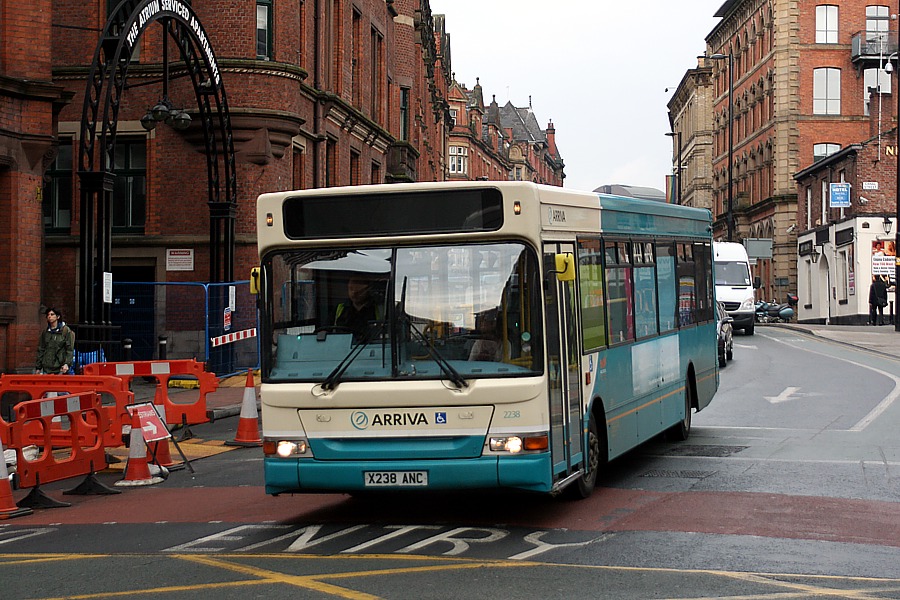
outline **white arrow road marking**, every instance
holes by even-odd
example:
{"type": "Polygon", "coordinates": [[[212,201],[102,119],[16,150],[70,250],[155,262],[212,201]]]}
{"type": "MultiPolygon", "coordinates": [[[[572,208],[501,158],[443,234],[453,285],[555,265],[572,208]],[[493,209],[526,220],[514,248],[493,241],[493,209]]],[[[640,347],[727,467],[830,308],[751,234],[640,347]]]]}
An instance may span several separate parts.
{"type": "Polygon", "coordinates": [[[792,396],[801,388],[798,387],[786,387],[779,395],[775,397],[765,396],[766,400],[773,404],[780,403],[792,400],[792,396]]]}
{"type": "Polygon", "coordinates": [[[894,387],[888,395],[884,397],[878,405],[874,408],[862,419],[850,428],[849,431],[859,432],[862,431],[872,423],[888,409],[900,396],[900,378],[883,370],[864,364],[806,348],[798,348],[798,346],[793,345],[771,336],[764,335],[769,339],[782,344],[835,360],[842,361],[855,366],[873,371],[893,381],[894,387]]]}

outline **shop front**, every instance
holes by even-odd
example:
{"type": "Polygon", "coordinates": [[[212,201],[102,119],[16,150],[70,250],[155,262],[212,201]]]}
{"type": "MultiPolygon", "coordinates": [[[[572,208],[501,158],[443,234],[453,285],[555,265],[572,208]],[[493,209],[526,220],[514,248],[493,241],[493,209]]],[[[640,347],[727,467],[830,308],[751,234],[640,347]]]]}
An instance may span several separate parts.
{"type": "Polygon", "coordinates": [[[864,325],[869,323],[869,291],[875,277],[884,279],[888,287],[888,305],[884,308],[885,324],[891,324],[898,307],[894,307],[894,298],[896,247],[892,233],[895,219],[882,215],[854,217],[801,233],[798,237],[798,322],[805,323],[864,325]]]}

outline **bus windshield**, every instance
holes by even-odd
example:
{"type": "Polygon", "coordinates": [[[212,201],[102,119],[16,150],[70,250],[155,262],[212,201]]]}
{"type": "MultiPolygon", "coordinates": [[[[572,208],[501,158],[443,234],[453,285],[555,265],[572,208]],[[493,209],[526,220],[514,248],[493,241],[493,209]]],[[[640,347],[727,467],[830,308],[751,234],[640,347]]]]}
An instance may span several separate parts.
{"type": "Polygon", "coordinates": [[[440,379],[462,388],[473,378],[535,375],[542,373],[541,290],[535,253],[519,241],[475,244],[329,250],[286,250],[270,254],[265,261],[269,299],[264,313],[272,343],[263,349],[263,376],[266,381],[317,382],[330,389],[343,382],[397,379],[440,379]]]}

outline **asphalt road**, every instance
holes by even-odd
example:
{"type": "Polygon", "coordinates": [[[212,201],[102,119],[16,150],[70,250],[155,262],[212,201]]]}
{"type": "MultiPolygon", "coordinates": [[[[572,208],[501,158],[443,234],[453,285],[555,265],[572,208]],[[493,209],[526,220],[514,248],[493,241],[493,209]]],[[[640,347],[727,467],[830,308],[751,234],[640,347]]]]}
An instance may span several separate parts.
{"type": "MultiPolygon", "coordinates": [[[[33,515],[0,522],[0,578],[3,598],[109,597],[138,594],[156,598],[248,598],[286,594],[306,598],[518,598],[522,596],[632,598],[810,598],[815,597],[900,598],[900,440],[897,435],[900,363],[889,358],[783,328],[759,327],[756,335],[735,337],[735,360],[722,370],[719,394],[708,408],[694,417],[694,431],[687,443],[652,442],[610,465],[593,497],[582,501],[514,494],[387,495],[356,498],[344,495],[265,496],[259,449],[227,448],[221,442],[233,438],[236,418],[194,428],[195,438],[180,445],[189,457],[208,453],[160,484],[106,496],[62,496],[58,491],[76,484],[46,486],[47,495],[73,503],[71,507],[37,510],[33,515]]],[[[111,485],[122,473],[104,471],[97,478],[111,485]]]]}

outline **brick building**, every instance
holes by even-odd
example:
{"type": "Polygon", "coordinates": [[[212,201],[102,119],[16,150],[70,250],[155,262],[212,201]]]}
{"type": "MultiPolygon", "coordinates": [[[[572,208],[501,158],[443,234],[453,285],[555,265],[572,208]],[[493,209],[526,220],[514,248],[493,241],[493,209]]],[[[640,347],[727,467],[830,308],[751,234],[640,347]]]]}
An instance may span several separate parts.
{"type": "MultiPolygon", "coordinates": [[[[851,144],[815,162],[794,175],[799,189],[798,208],[798,286],[800,301],[797,319],[802,322],[865,325],[869,319],[868,293],[872,276],[887,276],[893,283],[895,276],[895,259],[897,167],[896,154],[897,145],[896,126],[886,131],[882,123],[893,121],[895,95],[880,96],[874,87],[869,102],[872,107],[882,104],[881,109],[870,110],[870,138],[851,144]],[[847,184],[844,207],[834,207],[834,203],[841,204],[838,191],[833,192],[831,184],[847,184]]],[[[890,304],[885,314],[895,314],[894,295],[890,293],[890,304]]]]}
{"type": "Polygon", "coordinates": [[[555,142],[555,129],[551,120],[546,129],[541,129],[531,107],[517,108],[510,102],[501,107],[494,96],[489,105],[485,106],[479,79],[472,90],[454,80],[451,85],[448,98],[453,126],[449,133],[448,179],[491,180],[516,180],[563,186],[564,164],[555,142]]]}
{"type": "MultiPolygon", "coordinates": [[[[805,228],[804,215],[799,213],[796,174],[819,159],[869,137],[870,98],[866,91],[880,80],[887,93],[890,79],[880,67],[896,49],[896,25],[890,19],[889,7],[857,0],[828,4],[783,0],[726,0],[714,15],[722,19],[706,37],[707,51],[698,68],[711,68],[711,121],[694,125],[682,124],[680,106],[670,106],[674,131],[692,127],[712,131],[712,205],[717,239],[725,239],[728,229],[729,177],[730,170],[735,242],[747,238],[772,239],[773,258],[758,260],[753,271],[764,282],[758,297],[782,299],[797,286],[797,232],[805,228]]],[[[884,130],[894,127],[883,117],[884,130]]]]}
{"type": "Polygon", "coordinates": [[[449,134],[448,161],[448,179],[475,180],[508,180],[512,168],[509,158],[509,152],[511,141],[499,123],[487,118],[482,88],[477,78],[473,90],[468,90],[465,84],[453,80],[448,95],[452,124],[449,134]]]}
{"type": "MultiPolygon", "coordinates": [[[[39,332],[46,322],[40,313],[42,282],[45,278],[45,261],[41,212],[44,174],[54,156],[58,114],[73,96],[52,80],[49,46],[53,30],[50,0],[36,0],[25,4],[0,3],[0,291],[0,372],[15,367],[34,368],[35,350],[39,332]]],[[[46,275],[53,278],[55,271],[52,267],[46,275]]],[[[69,321],[73,315],[66,311],[64,318],[69,321]]]]}
{"type": "Polygon", "coordinates": [[[712,70],[705,59],[700,59],[698,66],[686,72],[667,105],[673,141],[673,175],[675,179],[675,196],[680,204],[713,210],[712,161],[713,132],[711,127],[712,121],[712,88],[710,81],[712,70]]]}
{"type": "Polygon", "coordinates": [[[510,142],[509,159],[511,163],[510,179],[551,185],[562,186],[565,178],[563,161],[556,146],[554,125],[550,120],[546,129],[542,130],[533,111],[529,96],[529,106],[524,108],[516,107],[510,102],[500,107],[494,99],[488,108],[487,119],[492,123],[498,123],[510,142]]]}
{"type": "MultiPolygon", "coordinates": [[[[193,0],[181,8],[201,21],[226,94],[235,150],[234,277],[244,280],[255,261],[255,198],[266,191],[389,182],[444,180],[448,177],[450,118],[450,49],[443,16],[432,14],[429,0],[285,0],[193,0]]],[[[71,323],[79,317],[80,210],[79,147],[85,91],[96,48],[109,15],[116,12],[119,2],[81,3],[73,0],[37,1],[22,7],[0,2],[0,196],[4,291],[0,297],[0,371],[27,370],[33,359],[38,330],[43,326],[40,305],[58,305],[71,323]]],[[[136,42],[118,104],[115,141],[111,255],[113,281],[195,282],[211,280],[214,271],[208,177],[197,92],[173,40],[166,41],[161,23],[148,24],[136,42]],[[164,100],[193,118],[186,129],[150,122],[147,114],[164,100]],[[172,251],[188,253],[177,271],[169,268],[172,251]]],[[[550,164],[559,166],[558,183],[562,182],[562,165],[550,132],[530,143],[528,168],[544,177],[550,164]]],[[[515,171],[497,153],[489,169],[477,172],[479,177],[510,179],[515,171]]],[[[503,149],[500,126],[488,124],[478,145],[503,149]]],[[[178,6],[182,3],[131,0],[127,10],[178,6]]]]}

